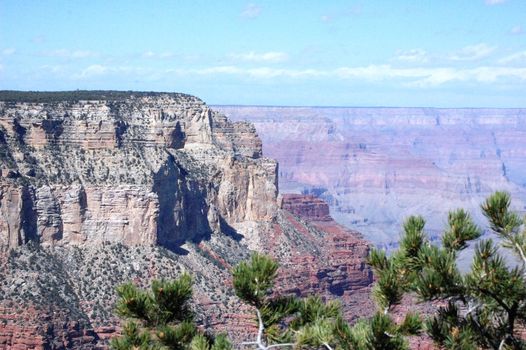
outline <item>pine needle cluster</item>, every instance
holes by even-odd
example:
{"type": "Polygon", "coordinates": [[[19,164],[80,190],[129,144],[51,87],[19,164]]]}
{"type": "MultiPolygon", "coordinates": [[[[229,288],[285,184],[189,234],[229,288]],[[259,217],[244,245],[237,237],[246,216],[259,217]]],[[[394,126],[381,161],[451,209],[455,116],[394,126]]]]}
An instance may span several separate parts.
{"type": "Polygon", "coordinates": [[[188,274],[184,274],[177,279],[169,281],[163,280],[153,280],[150,292],[140,289],[131,283],[124,284],[117,288],[117,293],[119,297],[116,307],[117,315],[129,321],[123,326],[122,336],[112,340],[110,346],[116,350],[152,350],[161,349],[184,350],[232,350],[232,345],[224,335],[213,338],[205,334],[198,329],[194,321],[194,314],[191,309],[190,304],[192,296],[192,279],[188,274]]]}
{"type": "Polygon", "coordinates": [[[501,248],[513,251],[519,259],[519,264],[511,264],[506,262],[497,244],[490,240],[473,241],[479,238],[482,232],[474,223],[470,215],[463,210],[451,211],[448,216],[448,224],[439,246],[431,244],[424,231],[425,221],[420,217],[411,217],[405,222],[399,250],[387,258],[384,251],[373,250],[368,258],[379,280],[373,290],[375,299],[387,310],[401,301],[401,296],[407,293],[414,293],[423,301],[433,301],[438,300],[446,304],[425,322],[425,329],[438,346],[448,349],[526,349],[526,343],[517,334],[517,325],[526,322],[526,290],[525,269],[526,233],[523,227],[523,222],[517,214],[510,211],[510,195],[503,192],[497,192],[486,200],[482,206],[482,211],[488,219],[491,229],[499,236],[501,248]],[[466,273],[460,273],[457,264],[458,255],[472,242],[475,246],[475,252],[470,270],[466,273]]]}

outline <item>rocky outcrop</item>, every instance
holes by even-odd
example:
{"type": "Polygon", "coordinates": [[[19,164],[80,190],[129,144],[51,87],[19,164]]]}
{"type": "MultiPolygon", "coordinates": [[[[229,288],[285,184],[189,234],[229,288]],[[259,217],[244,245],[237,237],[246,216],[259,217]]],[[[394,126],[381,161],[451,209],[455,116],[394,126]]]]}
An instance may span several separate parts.
{"type": "Polygon", "coordinates": [[[176,245],[188,240],[198,240],[220,230],[221,223],[231,225],[246,221],[270,221],[276,210],[276,162],[262,157],[262,146],[253,126],[245,122],[230,123],[225,116],[213,111],[197,98],[183,94],[123,93],[118,96],[88,93],[63,93],[43,102],[34,102],[21,92],[17,99],[0,101],[0,139],[2,143],[0,190],[0,244],[11,248],[32,240],[44,245],[56,245],[110,242],[129,244],[151,244],[176,245]]]}
{"type": "Polygon", "coordinates": [[[328,205],[322,200],[311,195],[283,194],[281,198],[281,208],[285,210],[280,215],[278,221],[273,227],[271,237],[267,242],[266,249],[279,258],[282,264],[280,279],[281,290],[304,296],[314,294],[321,295],[329,299],[341,299],[346,316],[351,320],[359,317],[371,315],[375,309],[369,295],[373,279],[372,268],[365,263],[369,252],[369,245],[358,232],[346,228],[333,221],[328,212],[328,205]]]}
{"type": "Polygon", "coordinates": [[[311,221],[317,222],[321,221],[326,222],[334,220],[330,216],[328,204],[321,199],[312,195],[287,194],[283,194],[281,198],[281,208],[301,218],[311,221]]]}
{"type": "Polygon", "coordinates": [[[249,255],[241,237],[233,227],[241,225],[269,225],[277,214],[277,162],[262,157],[262,146],[253,126],[245,122],[232,123],[223,115],[212,110],[196,97],[182,94],[125,92],[34,93],[0,92],[0,289],[0,348],[16,349],[47,348],[91,348],[103,344],[120,323],[113,315],[116,286],[131,279],[145,286],[155,277],[175,278],[184,269],[196,277],[196,302],[203,307],[203,325],[210,327],[217,323],[215,316],[230,311],[236,315],[234,297],[223,281],[228,278],[229,268],[249,255]],[[132,253],[128,247],[138,247],[132,253]]]}

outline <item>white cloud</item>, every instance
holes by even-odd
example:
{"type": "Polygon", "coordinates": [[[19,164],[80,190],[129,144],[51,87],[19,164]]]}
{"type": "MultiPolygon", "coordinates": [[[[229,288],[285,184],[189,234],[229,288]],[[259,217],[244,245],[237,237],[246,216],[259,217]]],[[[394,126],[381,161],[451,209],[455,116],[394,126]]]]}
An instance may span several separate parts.
{"type": "Polygon", "coordinates": [[[520,35],[524,33],[524,30],[522,26],[521,25],[517,25],[513,27],[512,27],[510,31],[511,34],[514,35],[520,35]]]}
{"type": "Polygon", "coordinates": [[[243,18],[252,19],[257,17],[261,14],[262,8],[258,5],[253,3],[249,3],[243,10],[240,15],[243,18]]]}
{"type": "Polygon", "coordinates": [[[501,4],[506,2],[508,0],[485,0],[486,5],[490,5],[491,6],[501,4]]]}
{"type": "MultiPolygon", "coordinates": [[[[329,81],[337,80],[358,83],[368,82],[386,84],[395,84],[402,87],[421,88],[431,88],[450,83],[480,84],[515,83],[526,84],[526,67],[482,66],[468,68],[446,67],[398,67],[387,64],[350,67],[346,66],[330,69],[320,69],[310,68],[306,69],[284,68],[278,68],[265,66],[257,67],[246,67],[235,65],[214,66],[199,68],[182,68],[162,69],[148,68],[137,66],[110,66],[98,64],[92,64],[74,74],[67,74],[73,79],[80,80],[103,76],[126,75],[150,80],[171,79],[175,76],[182,77],[191,77],[204,76],[208,77],[221,76],[235,78],[260,80],[295,79],[321,79],[329,81]]],[[[68,72],[58,71],[48,66],[48,71],[63,75],[68,72]]],[[[521,53],[526,58],[526,53],[521,53]]]]}
{"type": "Polygon", "coordinates": [[[396,56],[395,59],[400,61],[414,63],[424,63],[428,62],[429,58],[428,54],[425,50],[421,49],[410,49],[412,50],[402,51],[398,51],[396,56]]]}
{"type": "Polygon", "coordinates": [[[172,58],[176,55],[174,53],[170,52],[156,53],[150,50],[143,52],[141,55],[142,58],[154,58],[167,59],[172,58]]]}
{"type": "Polygon", "coordinates": [[[257,79],[273,79],[280,78],[303,79],[317,78],[370,81],[374,82],[394,80],[405,86],[414,87],[433,87],[452,82],[466,82],[493,83],[504,78],[526,80],[526,68],[515,68],[486,66],[460,69],[451,67],[423,68],[399,68],[388,65],[371,65],[355,67],[342,67],[328,70],[312,69],[294,69],[263,67],[255,68],[246,68],[235,66],[218,66],[199,69],[174,69],[166,72],[181,75],[237,75],[257,79]]]}
{"type": "Polygon", "coordinates": [[[91,65],[84,69],[79,73],[75,75],[74,74],[74,78],[79,79],[88,79],[95,76],[99,76],[105,74],[111,69],[107,67],[102,65],[96,64],[93,65],[91,65]]]}
{"type": "Polygon", "coordinates": [[[98,56],[98,53],[94,52],[95,51],[84,50],[76,50],[60,49],[56,49],[58,50],[46,51],[42,52],[41,54],[42,56],[55,57],[70,59],[80,59],[85,58],[94,57],[98,56]]]}
{"type": "Polygon", "coordinates": [[[501,64],[506,64],[518,62],[526,62],[526,51],[521,51],[523,52],[518,52],[508,56],[504,57],[497,61],[501,64]]]}
{"type": "Polygon", "coordinates": [[[479,43],[479,44],[467,46],[452,54],[447,57],[451,60],[460,61],[472,61],[482,59],[487,57],[495,51],[496,47],[488,45],[484,43],[479,43]]]}
{"type": "Polygon", "coordinates": [[[288,54],[283,52],[271,52],[257,53],[252,51],[247,53],[237,54],[233,54],[229,55],[232,59],[252,62],[282,62],[288,60],[288,54]]]}
{"type": "Polygon", "coordinates": [[[492,83],[502,78],[511,78],[515,79],[526,80],[526,68],[499,67],[478,67],[467,71],[476,81],[481,82],[488,83],[492,83]]]}
{"type": "Polygon", "coordinates": [[[6,56],[13,55],[16,51],[16,49],[12,48],[6,48],[2,50],[2,55],[6,56]]]}

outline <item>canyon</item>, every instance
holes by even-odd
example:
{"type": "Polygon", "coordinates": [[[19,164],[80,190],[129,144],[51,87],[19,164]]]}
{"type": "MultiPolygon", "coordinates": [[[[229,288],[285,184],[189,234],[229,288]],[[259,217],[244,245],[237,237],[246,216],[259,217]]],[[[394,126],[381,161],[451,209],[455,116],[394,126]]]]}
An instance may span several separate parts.
{"type": "Polygon", "coordinates": [[[278,195],[278,162],[264,156],[262,143],[253,125],[243,121],[232,122],[197,98],[190,95],[171,93],[96,91],[74,91],[49,93],[0,92],[0,349],[85,349],[104,348],[110,338],[119,332],[120,322],[114,315],[115,287],[129,280],[145,288],[153,278],[174,278],[187,270],[194,280],[194,305],[201,328],[228,332],[233,339],[240,340],[256,329],[248,308],[232,292],[230,269],[255,251],[271,254],[281,265],[275,293],[318,294],[325,298],[343,300],[345,316],[350,320],[369,314],[374,310],[369,294],[373,278],[371,268],[364,263],[370,246],[358,232],[339,225],[331,217],[327,203],[312,195],[278,195]]]}
{"type": "Polygon", "coordinates": [[[446,223],[448,209],[466,208],[482,227],[488,227],[478,207],[488,195],[497,190],[505,190],[512,194],[514,209],[523,213],[526,208],[526,109],[488,109],[387,108],[222,106],[214,106],[233,120],[251,121],[263,142],[263,154],[279,162],[279,185],[282,192],[313,194],[329,202],[331,215],[339,222],[362,232],[365,238],[379,246],[388,249],[396,247],[402,222],[409,215],[423,215],[427,221],[426,229],[433,237],[437,238],[446,223]]]}

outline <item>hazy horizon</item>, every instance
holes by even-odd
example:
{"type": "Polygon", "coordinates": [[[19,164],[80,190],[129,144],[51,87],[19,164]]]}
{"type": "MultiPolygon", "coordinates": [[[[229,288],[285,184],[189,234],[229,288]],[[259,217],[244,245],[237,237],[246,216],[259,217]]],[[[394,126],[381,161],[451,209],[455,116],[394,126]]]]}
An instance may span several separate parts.
{"type": "MultiPolygon", "coordinates": [[[[380,105],[274,105],[266,104],[268,105],[260,104],[223,104],[209,103],[206,101],[202,101],[211,107],[250,107],[273,108],[315,108],[354,109],[352,108],[359,109],[375,108],[382,109],[382,108],[389,109],[423,109],[427,108],[434,109],[474,109],[478,110],[491,109],[521,110],[526,109],[526,105],[517,107],[504,107],[482,106],[475,107],[471,106],[448,107],[434,106],[428,106],[380,105]]],[[[145,90],[101,90],[94,89],[90,90],[0,90],[0,92],[40,92],[44,93],[55,92],[95,91],[102,91],[135,92],[170,93],[186,93],[181,91],[145,90]]],[[[194,96],[200,99],[200,96],[194,96]]]]}
{"type": "Polygon", "coordinates": [[[212,105],[309,106],[430,106],[440,108],[474,107],[523,108],[526,91],[526,2],[518,0],[426,1],[377,1],[282,2],[274,0],[216,2],[200,1],[105,1],[73,2],[62,0],[39,2],[4,0],[0,2],[0,89],[21,90],[74,90],[79,89],[161,91],[176,91],[195,95],[212,105]]]}

